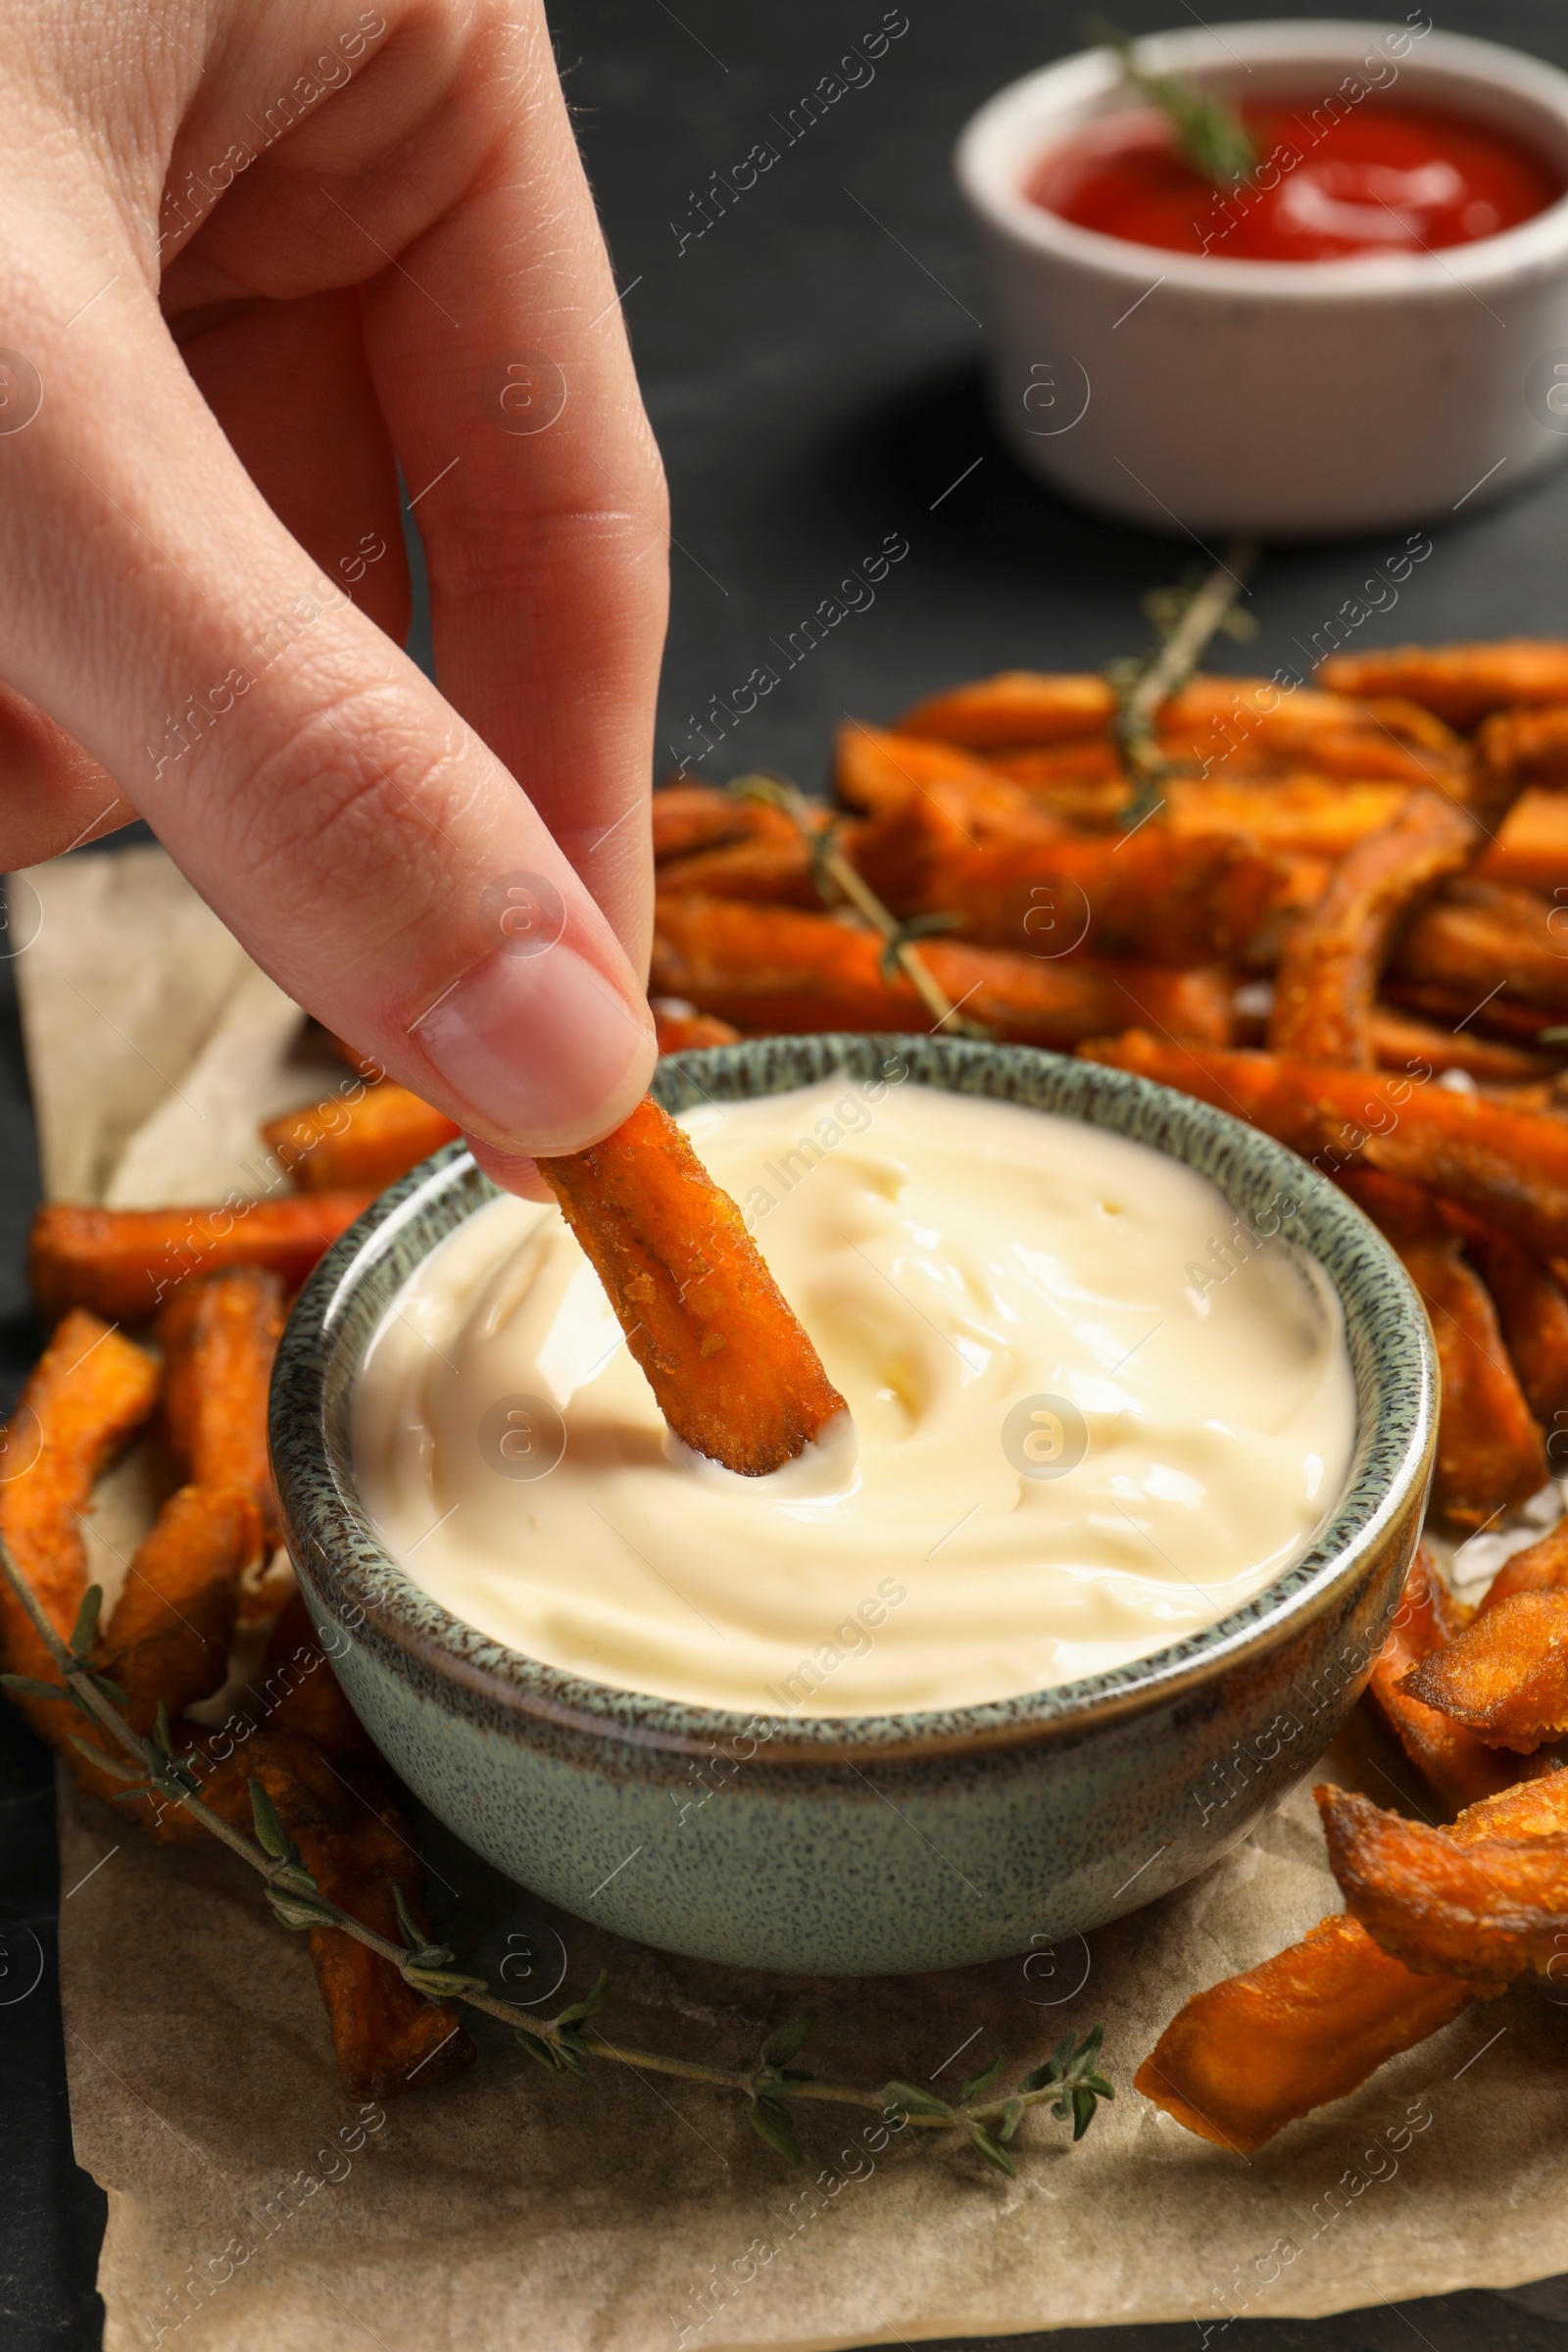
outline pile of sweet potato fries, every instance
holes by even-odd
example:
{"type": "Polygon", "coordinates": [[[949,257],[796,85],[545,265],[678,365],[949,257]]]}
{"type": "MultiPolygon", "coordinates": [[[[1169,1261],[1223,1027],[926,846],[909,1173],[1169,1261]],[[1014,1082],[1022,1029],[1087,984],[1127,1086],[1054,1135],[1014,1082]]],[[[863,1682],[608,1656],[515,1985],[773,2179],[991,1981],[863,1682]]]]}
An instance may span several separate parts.
{"type": "MultiPolygon", "coordinates": [[[[457,1133],[446,1120],[343,1049],[356,1075],[330,1099],[262,1131],[300,1191],[266,1201],[232,1200],[210,1211],[112,1211],[49,1205],[34,1222],[34,1294],[54,1332],[8,1427],[0,1488],[0,1536],[56,1633],[79,1648],[86,1603],[91,1665],[138,1739],[173,1738],[207,1806],[236,1831],[251,1828],[257,1783],[319,1894],[393,1942],[410,1929],[428,1941],[420,1867],[387,1772],[348,1705],[298,1592],[279,1609],[278,1578],[268,1570],[280,1534],[267,1449],[267,1393],[289,1292],[376,1190],[457,1133]],[[100,1629],[81,1525],[100,1474],[127,1444],[147,1431],[169,1494],[100,1629]],[[234,1700],[220,1728],[180,1718],[222,1690],[234,1700]],[[249,1679],[231,1674],[237,1634],[266,1644],[249,1679]],[[145,1327],[144,1347],[121,1324],[145,1327]]],[[[769,1472],[799,1453],[844,1405],[731,1202],[707,1174],[681,1129],[650,1098],[601,1146],[540,1165],[606,1288],[670,1425],[691,1444],[743,1475],[769,1472]]],[[[474,2054],[450,2002],[421,1995],[387,1959],[332,1926],[315,1926],[309,1940],[346,2091],[378,2099],[446,2080],[474,2054]]],[[[160,1839],[202,1835],[182,1803],[124,1788],[120,1760],[71,1727],[60,1667],[8,1581],[0,1578],[0,1652],[36,1729],[62,1746],[89,1792],[122,1803],[160,1839]]]]}
{"type": "MultiPolygon", "coordinates": [[[[656,795],[655,1008],[665,1052],[781,1031],[955,1029],[1080,1053],[1199,1095],[1295,1147],[1383,1228],[1428,1303],[1445,1383],[1434,1514],[1455,1536],[1490,1527],[1544,1489],[1568,1431],[1568,644],[1515,642],[1335,659],[1311,688],[1198,676],[1167,701],[1135,776],[1119,748],[1116,693],[1102,677],[1007,673],[924,702],[890,730],[850,722],[838,737],[833,808],[755,779],[732,791],[679,780],[656,795]]],[[[351,1075],[334,1095],[262,1131],[294,1191],[193,1212],[45,1207],[33,1239],[34,1293],[55,1333],[9,1427],[0,1532],[63,1635],[87,1584],[80,1521],[102,1469],[140,1431],[155,1430],[172,1490],[93,1651],[141,1731],[228,1686],[235,1629],[265,1615],[259,1570],[276,1534],[263,1429],[268,1373],[288,1295],[369,1197],[455,1135],[452,1123],[344,1049],[351,1075]]],[[[1568,1975],[1568,1781],[1551,1742],[1568,1736],[1568,1523],[1508,1560],[1477,1610],[1452,1600],[1423,1549],[1368,1695],[1450,1826],[1414,1822],[1333,1788],[1318,1793],[1347,1911],[1273,1960],[1189,2001],[1139,2073],[1139,2087],[1197,2132],[1247,2152],[1513,1980],[1568,1975]]],[[[806,1445],[841,1403],[742,1228],[651,1102],[606,1145],[546,1169],[674,1427],[737,1470],[766,1470],[806,1445]]],[[[389,1784],[294,1600],[221,1733],[186,1721],[209,1802],[240,1819],[258,1777],[324,1892],[390,1934],[396,1892],[416,1919],[421,1878],[389,1784]]],[[[346,2085],[363,2097],[441,2079],[472,2055],[452,2008],[415,1994],[387,1962],[330,1929],[310,1937],[346,2085]]],[[[39,1639],[0,1583],[0,1633],[12,1671],[58,1680],[39,1639]]],[[[181,1835],[180,1809],[134,1800],[155,1836],[181,1835]]],[[[63,1709],[29,1706],[52,1736],[63,1709]]],[[[75,1749],[87,1786],[111,1787],[75,1749]]]]}

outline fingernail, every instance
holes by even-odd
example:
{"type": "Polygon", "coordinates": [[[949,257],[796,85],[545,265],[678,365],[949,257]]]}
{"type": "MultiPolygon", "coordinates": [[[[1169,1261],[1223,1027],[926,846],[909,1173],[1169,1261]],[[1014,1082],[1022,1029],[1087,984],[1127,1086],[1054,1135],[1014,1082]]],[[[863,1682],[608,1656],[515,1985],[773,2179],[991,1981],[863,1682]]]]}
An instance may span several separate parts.
{"type": "Polygon", "coordinates": [[[633,1011],[612,982],[563,941],[544,954],[520,956],[502,949],[489,954],[414,1024],[411,1032],[440,1075],[470,1111],[463,1123],[508,1151],[543,1155],[574,1151],[621,1122],[645,1092],[658,1054],[651,1020],[633,1011]]]}

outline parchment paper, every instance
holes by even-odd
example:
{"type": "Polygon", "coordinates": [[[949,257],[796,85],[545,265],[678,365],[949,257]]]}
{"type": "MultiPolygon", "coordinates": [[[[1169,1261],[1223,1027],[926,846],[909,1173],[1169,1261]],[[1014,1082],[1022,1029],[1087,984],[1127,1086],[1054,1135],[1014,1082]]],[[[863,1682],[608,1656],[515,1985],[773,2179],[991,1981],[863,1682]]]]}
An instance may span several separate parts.
{"type": "MultiPolygon", "coordinates": [[[[1118,2095],[1078,2147],[1039,2114],[1024,2124],[1013,2183],[929,2137],[879,2147],[851,2110],[806,2111],[807,2176],[790,2172],[753,2136],[738,2103],[710,2090],[597,2065],[584,2080],[545,2077],[499,2028],[477,2018],[478,2065],[454,2085],[361,2114],[340,2092],[305,1946],[270,1922],[249,1873],[219,1848],[159,1849],[62,1784],[62,1971],[76,2154],[110,2194],[101,2271],[109,2352],[177,2341],[183,2352],[624,2352],[757,2345],[783,2352],[1109,2322],[1200,2321],[1302,2316],[1472,2285],[1509,2285],[1567,2268],[1568,2013],[1523,1991],[1478,2008],[1249,2162],[1193,2138],[1131,2090],[1134,2068],[1191,1991],[1268,1955],[1339,1905],[1306,1787],[1203,1878],[1110,1930],[990,1968],[910,1979],[804,1984],[675,1959],[606,1936],[510,1887],[430,1822],[421,1826],[443,1931],[465,1954],[509,1926],[531,1937],[543,2009],[611,1969],[613,2003],[599,2022],[629,2041],[749,2064],[762,2034],[807,2001],[820,2017],[806,2062],[869,2085],[893,2074],[945,2091],[1001,2050],[1024,2064],[1102,2020],[1118,2095]]],[[[44,919],[18,965],[51,1191],[136,1200],[207,1197],[257,1176],[254,1120],[316,1092],[322,1068],[297,1056],[300,1022],[156,851],[43,867],[28,878],[44,919]]],[[[1313,1776],[1419,1802],[1397,1756],[1359,1717],[1313,1776]]],[[[133,1462],[101,1495],[99,1551],[112,1560],[134,1542],[149,1496],[133,1462]]]]}

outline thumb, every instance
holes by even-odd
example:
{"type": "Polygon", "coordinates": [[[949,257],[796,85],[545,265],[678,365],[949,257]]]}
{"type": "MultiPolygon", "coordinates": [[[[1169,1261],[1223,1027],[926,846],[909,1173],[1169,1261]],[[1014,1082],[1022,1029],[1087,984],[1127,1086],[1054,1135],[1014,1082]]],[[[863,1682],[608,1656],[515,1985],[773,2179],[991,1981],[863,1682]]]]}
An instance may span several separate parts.
{"type": "MultiPolygon", "coordinates": [[[[118,287],[72,332],[35,310],[17,318],[19,379],[38,395],[22,426],[0,434],[0,676],[71,732],[145,815],[184,872],[254,956],[293,998],[492,1148],[492,1160],[577,1149],[617,1125],[644,1090],[657,1053],[643,991],[612,930],[521,789],[416,668],[314,565],[263,502],[205,407],[128,257],[118,287]]],[[[83,277],[104,267],[101,251],[80,261],[83,277]]]]}

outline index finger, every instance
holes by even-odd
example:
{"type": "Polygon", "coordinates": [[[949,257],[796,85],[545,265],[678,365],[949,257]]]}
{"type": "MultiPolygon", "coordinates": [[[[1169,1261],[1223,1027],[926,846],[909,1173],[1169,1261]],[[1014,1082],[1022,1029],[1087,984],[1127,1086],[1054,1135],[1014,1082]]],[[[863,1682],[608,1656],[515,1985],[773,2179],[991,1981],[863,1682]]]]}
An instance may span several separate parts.
{"type": "Polygon", "coordinates": [[[413,496],[428,561],[436,667],[442,690],[520,783],[619,934],[635,968],[646,970],[651,913],[648,823],[654,710],[667,605],[667,509],[662,467],[640,399],[609,262],[539,15],[527,9],[521,53],[502,61],[478,42],[450,104],[492,113],[495,123],[468,127],[490,153],[480,176],[369,286],[364,323],[371,370],[413,496]]]}

